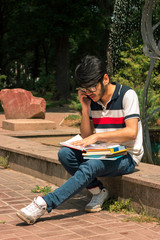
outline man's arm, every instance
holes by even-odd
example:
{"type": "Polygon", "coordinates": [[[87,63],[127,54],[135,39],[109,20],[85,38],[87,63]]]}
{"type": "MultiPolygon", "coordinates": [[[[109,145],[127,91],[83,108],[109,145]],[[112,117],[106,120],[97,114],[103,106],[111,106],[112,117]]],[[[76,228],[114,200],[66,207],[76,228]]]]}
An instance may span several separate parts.
{"type": "Polygon", "coordinates": [[[81,102],[82,110],[82,117],[80,129],[82,138],[85,138],[91,135],[92,134],[93,134],[94,127],[92,122],[89,117],[89,109],[91,102],[92,101],[88,98],[87,97],[83,92],[79,91],[78,93],[80,104],[81,102]]]}
{"type": "Polygon", "coordinates": [[[94,125],[93,127],[93,122],[90,120],[88,112],[87,113],[83,112],[82,114],[82,118],[81,123],[80,130],[82,138],[85,138],[91,135],[92,133],[93,135],[94,125]]]}
{"type": "Polygon", "coordinates": [[[123,144],[123,143],[128,141],[135,140],[137,135],[138,127],[138,118],[133,118],[125,121],[126,125],[126,127],[122,129],[114,131],[109,132],[97,133],[93,134],[90,136],[83,139],[84,140],[77,141],[73,144],[77,145],[81,145],[84,147],[87,145],[92,144],[98,141],[103,141],[109,143],[114,143],[123,144]]]}

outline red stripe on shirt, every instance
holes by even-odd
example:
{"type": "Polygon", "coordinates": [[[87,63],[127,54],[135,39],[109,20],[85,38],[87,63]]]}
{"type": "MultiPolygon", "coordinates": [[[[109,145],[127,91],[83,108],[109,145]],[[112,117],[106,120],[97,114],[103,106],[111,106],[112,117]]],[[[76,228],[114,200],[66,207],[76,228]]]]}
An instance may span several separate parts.
{"type": "Polygon", "coordinates": [[[103,118],[92,118],[93,122],[93,124],[123,124],[124,122],[124,117],[117,118],[105,117],[103,118]]]}

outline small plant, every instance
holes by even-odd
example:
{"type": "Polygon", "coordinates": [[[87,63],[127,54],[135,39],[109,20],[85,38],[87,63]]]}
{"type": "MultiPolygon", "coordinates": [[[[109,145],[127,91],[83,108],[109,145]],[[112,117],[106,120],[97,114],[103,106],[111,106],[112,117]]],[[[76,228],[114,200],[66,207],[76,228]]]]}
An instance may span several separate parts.
{"type": "Polygon", "coordinates": [[[114,212],[119,213],[123,212],[125,214],[129,214],[130,216],[122,220],[123,222],[127,222],[132,221],[140,223],[145,222],[158,222],[156,223],[160,224],[160,218],[152,216],[146,213],[145,210],[142,211],[138,213],[133,209],[131,205],[132,201],[131,199],[127,199],[126,201],[118,201],[114,199],[110,199],[106,201],[105,201],[103,205],[103,210],[106,210],[110,212],[114,212]]]}
{"type": "Polygon", "coordinates": [[[135,212],[133,208],[131,207],[131,203],[132,203],[131,199],[127,199],[126,201],[119,201],[112,199],[109,200],[104,202],[106,203],[103,204],[103,209],[106,210],[110,211],[108,212],[113,212],[113,211],[117,213],[123,212],[125,213],[130,212],[134,213],[132,212],[135,212]]]}
{"type": "Polygon", "coordinates": [[[8,160],[9,156],[5,157],[1,157],[0,155],[0,166],[2,166],[4,168],[8,168],[9,166],[8,160]]]}
{"type": "Polygon", "coordinates": [[[5,220],[1,220],[0,222],[1,224],[5,224],[7,222],[5,220]]]}
{"type": "Polygon", "coordinates": [[[80,112],[81,114],[82,110],[82,107],[80,102],[79,101],[78,94],[73,96],[74,99],[72,100],[70,105],[69,106],[70,108],[80,112]]]}
{"type": "Polygon", "coordinates": [[[32,189],[30,190],[34,193],[43,193],[44,196],[48,193],[52,191],[51,188],[53,187],[49,186],[41,187],[37,185],[36,185],[34,189],[32,189]]]}
{"type": "Polygon", "coordinates": [[[122,221],[127,222],[132,221],[140,223],[145,222],[149,223],[152,222],[158,222],[160,225],[160,219],[156,217],[154,217],[144,213],[140,214],[136,214],[138,215],[128,217],[122,221]]]}

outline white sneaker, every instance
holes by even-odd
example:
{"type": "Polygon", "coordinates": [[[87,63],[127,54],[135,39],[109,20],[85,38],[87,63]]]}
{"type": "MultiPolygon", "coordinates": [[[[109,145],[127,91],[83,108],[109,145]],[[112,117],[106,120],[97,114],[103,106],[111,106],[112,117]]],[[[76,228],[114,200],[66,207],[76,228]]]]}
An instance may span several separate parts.
{"type": "Polygon", "coordinates": [[[44,199],[40,196],[38,196],[38,197],[34,199],[32,203],[27,206],[23,208],[19,211],[17,212],[17,216],[28,224],[32,224],[45,213],[47,206],[47,205],[44,199]]]}
{"type": "Polygon", "coordinates": [[[85,210],[85,211],[90,212],[98,212],[102,210],[102,206],[105,200],[107,200],[109,197],[109,193],[107,189],[103,188],[100,192],[101,193],[95,194],[94,194],[90,202],[86,205],[85,210]]]}

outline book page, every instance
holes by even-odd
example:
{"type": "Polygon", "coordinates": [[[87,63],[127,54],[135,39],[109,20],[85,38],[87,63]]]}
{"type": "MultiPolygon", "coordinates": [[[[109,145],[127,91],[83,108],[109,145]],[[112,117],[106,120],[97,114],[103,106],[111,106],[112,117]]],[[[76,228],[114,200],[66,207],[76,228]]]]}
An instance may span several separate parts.
{"type": "Polygon", "coordinates": [[[75,141],[82,140],[82,138],[79,134],[75,136],[68,140],[64,142],[60,142],[60,145],[63,146],[75,149],[83,151],[83,148],[81,146],[77,146],[70,144],[75,141]]]}
{"type": "Polygon", "coordinates": [[[95,143],[87,146],[85,147],[78,146],[72,145],[72,142],[79,140],[82,140],[82,138],[79,134],[75,136],[68,140],[64,142],[60,142],[60,145],[63,146],[69,147],[75,149],[83,151],[88,151],[97,150],[97,151],[99,150],[100,151],[118,147],[120,147],[120,145],[116,144],[110,145],[106,143],[102,142],[95,143]]]}

